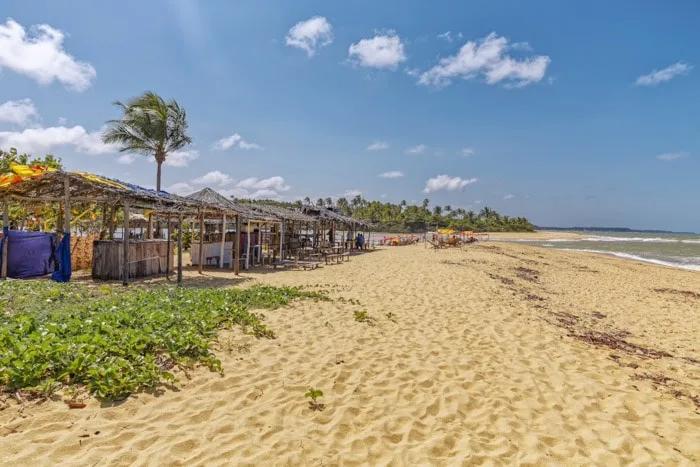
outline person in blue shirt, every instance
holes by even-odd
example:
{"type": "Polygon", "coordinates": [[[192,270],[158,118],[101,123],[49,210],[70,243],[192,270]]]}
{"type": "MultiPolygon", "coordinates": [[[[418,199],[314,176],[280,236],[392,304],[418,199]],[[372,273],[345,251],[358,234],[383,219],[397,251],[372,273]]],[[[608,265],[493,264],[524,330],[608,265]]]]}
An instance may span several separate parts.
{"type": "Polygon", "coordinates": [[[356,239],[356,246],[358,250],[362,250],[364,246],[364,237],[362,233],[358,233],[356,239]]]}

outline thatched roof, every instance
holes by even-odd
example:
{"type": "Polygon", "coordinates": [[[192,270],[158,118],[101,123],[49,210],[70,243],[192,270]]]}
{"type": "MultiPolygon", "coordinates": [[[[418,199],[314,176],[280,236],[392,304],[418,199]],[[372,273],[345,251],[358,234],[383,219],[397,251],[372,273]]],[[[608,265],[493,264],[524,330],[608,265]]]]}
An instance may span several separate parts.
{"type": "Polygon", "coordinates": [[[182,197],[162,191],[158,191],[142,187],[115,179],[82,172],[50,171],[35,177],[25,178],[7,185],[0,186],[0,196],[4,195],[26,201],[49,202],[57,202],[63,199],[65,192],[65,182],[68,182],[69,194],[72,201],[114,204],[123,204],[128,203],[132,207],[150,209],[166,212],[188,212],[197,208],[196,203],[182,197]]]}
{"type": "Polygon", "coordinates": [[[284,219],[289,221],[315,223],[317,219],[300,212],[277,206],[259,203],[245,204],[256,212],[274,216],[280,219],[284,219]]]}
{"type": "Polygon", "coordinates": [[[206,208],[210,207],[214,207],[221,211],[228,212],[234,212],[239,215],[247,221],[277,222],[281,219],[255,211],[249,207],[235,202],[227,198],[223,195],[208,187],[189,195],[186,197],[191,200],[196,201],[206,208]]]}
{"type": "Polygon", "coordinates": [[[348,225],[358,225],[366,227],[370,227],[370,224],[364,221],[353,218],[330,208],[321,208],[309,206],[305,206],[303,209],[304,213],[315,218],[320,220],[344,223],[348,225]]]}

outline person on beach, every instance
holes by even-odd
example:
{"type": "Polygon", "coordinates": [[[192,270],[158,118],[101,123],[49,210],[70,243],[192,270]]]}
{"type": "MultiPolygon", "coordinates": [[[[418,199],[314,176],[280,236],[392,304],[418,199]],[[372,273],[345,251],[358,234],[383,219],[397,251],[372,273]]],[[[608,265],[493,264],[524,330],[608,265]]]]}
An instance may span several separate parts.
{"type": "Polygon", "coordinates": [[[358,250],[362,250],[364,246],[364,237],[362,233],[358,233],[356,239],[356,247],[358,250]]]}

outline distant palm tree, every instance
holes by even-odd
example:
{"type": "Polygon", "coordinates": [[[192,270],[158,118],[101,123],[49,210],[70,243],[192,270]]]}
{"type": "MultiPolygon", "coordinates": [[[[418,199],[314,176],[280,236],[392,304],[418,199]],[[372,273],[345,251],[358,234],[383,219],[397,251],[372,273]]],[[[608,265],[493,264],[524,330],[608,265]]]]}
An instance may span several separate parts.
{"type": "Polygon", "coordinates": [[[324,200],[321,198],[319,198],[316,202],[316,206],[319,207],[324,207],[324,200]]]}
{"type": "Polygon", "coordinates": [[[311,201],[310,197],[305,197],[304,200],[305,205],[309,206],[311,205],[311,201]]]}
{"type": "Polygon", "coordinates": [[[332,198],[328,197],[325,200],[325,206],[331,208],[333,207],[333,203],[332,198]]]}
{"type": "Polygon", "coordinates": [[[113,102],[123,112],[122,118],[108,121],[109,128],[105,132],[102,137],[104,143],[118,145],[120,152],[132,152],[154,157],[157,166],[156,189],[161,191],[162,166],[169,155],[191,144],[192,140],[187,134],[188,127],[185,110],[174,100],[166,101],[156,93],[147,90],[143,95],[133,98],[125,104],[118,101],[113,102]]]}
{"type": "Polygon", "coordinates": [[[493,217],[494,217],[495,211],[488,207],[483,207],[485,208],[482,208],[479,214],[480,219],[481,218],[489,219],[493,217]]]}
{"type": "Polygon", "coordinates": [[[430,204],[430,200],[426,198],[426,199],[423,200],[422,205],[424,211],[428,211],[428,208],[430,204]]]}

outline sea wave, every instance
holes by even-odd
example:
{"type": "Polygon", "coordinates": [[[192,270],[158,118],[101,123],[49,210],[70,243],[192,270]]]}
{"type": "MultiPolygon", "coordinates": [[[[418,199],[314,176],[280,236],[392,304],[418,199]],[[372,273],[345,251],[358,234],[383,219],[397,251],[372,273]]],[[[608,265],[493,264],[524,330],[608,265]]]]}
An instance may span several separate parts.
{"type": "Polygon", "coordinates": [[[632,242],[655,243],[677,243],[683,240],[676,238],[646,237],[621,237],[599,236],[593,237],[588,237],[584,239],[584,241],[595,242],[632,242]]]}
{"type": "Polygon", "coordinates": [[[610,255],[626,259],[643,262],[664,266],[695,271],[700,271],[700,258],[695,257],[691,258],[680,258],[676,261],[658,260],[660,259],[647,258],[623,252],[607,251],[588,249],[562,249],[565,251],[570,251],[592,253],[610,255]],[[690,263],[687,261],[696,261],[699,263],[690,263]]]}

